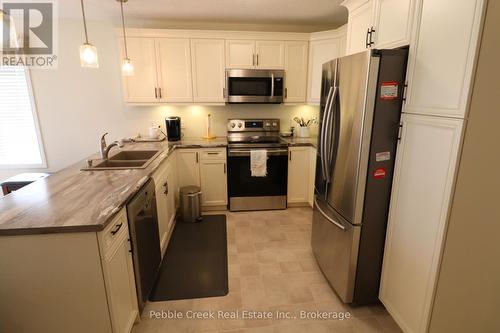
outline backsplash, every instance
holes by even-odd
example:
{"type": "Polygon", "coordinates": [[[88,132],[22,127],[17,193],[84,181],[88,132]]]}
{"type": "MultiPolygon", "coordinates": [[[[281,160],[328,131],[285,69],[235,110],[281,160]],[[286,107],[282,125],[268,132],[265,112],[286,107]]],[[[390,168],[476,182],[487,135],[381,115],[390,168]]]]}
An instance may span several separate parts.
{"type": "MultiPolygon", "coordinates": [[[[176,106],[178,105],[150,106],[127,106],[125,111],[127,115],[127,119],[133,122],[127,127],[131,130],[135,129],[137,133],[146,134],[148,128],[152,125],[161,125],[162,129],[165,130],[164,118],[168,116],[181,116],[182,132],[184,137],[200,137],[205,135],[206,123],[206,116],[211,113],[212,121],[212,134],[218,136],[226,136],[226,128],[227,120],[231,118],[276,118],[280,119],[281,131],[289,131],[291,126],[299,127],[292,119],[296,116],[308,119],[319,116],[319,106],[307,105],[237,104],[239,105],[222,105],[218,106],[196,105],[176,106]]],[[[311,136],[316,136],[318,131],[317,125],[311,125],[311,136]]]]}

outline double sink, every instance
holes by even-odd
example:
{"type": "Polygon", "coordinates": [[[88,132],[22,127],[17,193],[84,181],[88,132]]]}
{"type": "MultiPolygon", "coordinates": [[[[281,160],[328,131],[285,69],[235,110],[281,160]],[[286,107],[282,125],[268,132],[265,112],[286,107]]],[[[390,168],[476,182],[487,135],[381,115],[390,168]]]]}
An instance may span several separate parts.
{"type": "Polygon", "coordinates": [[[157,150],[130,150],[126,151],[121,151],[107,159],[102,160],[98,163],[94,165],[90,165],[86,167],[80,170],[86,171],[101,170],[114,170],[137,169],[144,169],[159,155],[161,151],[157,150]]]}

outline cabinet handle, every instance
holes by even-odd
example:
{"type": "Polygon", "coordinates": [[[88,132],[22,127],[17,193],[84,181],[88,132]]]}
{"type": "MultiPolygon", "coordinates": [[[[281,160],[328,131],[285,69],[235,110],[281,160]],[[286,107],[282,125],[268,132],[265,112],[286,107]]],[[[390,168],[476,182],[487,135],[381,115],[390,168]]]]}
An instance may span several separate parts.
{"type": "Polygon", "coordinates": [[[161,100],[162,96],[162,89],[160,86],[159,91],[159,97],[161,100]]]}
{"type": "Polygon", "coordinates": [[[285,88],[285,98],[287,98],[287,88],[285,88]]]}
{"type": "Polygon", "coordinates": [[[217,155],[220,153],[216,152],[207,152],[208,155],[217,155]]]}
{"type": "Polygon", "coordinates": [[[399,126],[398,133],[398,135],[397,140],[400,141],[401,141],[402,135],[403,124],[401,123],[397,126],[399,126]]]}
{"type": "Polygon", "coordinates": [[[289,161],[292,161],[292,151],[289,151],[289,161]]]}
{"type": "Polygon", "coordinates": [[[369,47],[370,47],[374,44],[376,43],[372,41],[373,33],[376,31],[373,26],[372,26],[370,30],[369,43],[369,47]]]}
{"type": "Polygon", "coordinates": [[[252,65],[255,66],[255,54],[252,54],[252,65]]]}
{"type": "Polygon", "coordinates": [[[155,97],[157,100],[158,96],[158,89],[159,88],[155,87],[155,97]]]}
{"type": "Polygon", "coordinates": [[[163,185],[164,189],[165,187],[164,194],[167,195],[168,195],[169,189],[168,182],[165,182],[163,185]]]}
{"type": "Polygon", "coordinates": [[[223,95],[222,93],[224,99],[226,96],[226,91],[225,93],[226,89],[224,88],[222,89],[223,93],[223,95]]]}
{"type": "Polygon", "coordinates": [[[256,65],[259,66],[259,54],[257,54],[256,57],[256,65]]]}
{"type": "Polygon", "coordinates": [[[111,232],[112,235],[114,235],[119,231],[123,224],[123,222],[121,223],[116,225],[116,229],[112,231],[111,232]]]}
{"type": "Polygon", "coordinates": [[[199,163],[198,151],[197,153],[196,151],[196,163],[199,163]]]}
{"type": "Polygon", "coordinates": [[[370,45],[369,37],[371,33],[370,31],[372,30],[369,28],[368,27],[365,39],[365,42],[366,48],[369,48],[371,44],[370,45]]]}
{"type": "Polygon", "coordinates": [[[227,171],[226,168],[226,163],[224,163],[224,173],[225,175],[227,171]]]}

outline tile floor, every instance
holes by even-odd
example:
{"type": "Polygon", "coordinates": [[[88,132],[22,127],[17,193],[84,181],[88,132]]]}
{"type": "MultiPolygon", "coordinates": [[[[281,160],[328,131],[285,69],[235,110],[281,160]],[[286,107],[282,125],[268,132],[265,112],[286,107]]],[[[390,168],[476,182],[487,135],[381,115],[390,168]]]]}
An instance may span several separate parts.
{"type": "Polygon", "coordinates": [[[229,292],[227,296],[187,300],[148,303],[143,311],[141,321],[133,328],[133,333],[183,332],[265,333],[300,332],[314,333],[319,332],[358,333],[381,332],[388,333],[401,331],[382,306],[354,307],[343,304],[331,289],[315,262],[310,245],[310,237],[312,210],[308,208],[293,208],[282,211],[227,213],[229,276],[229,292]],[[157,311],[164,314],[176,312],[185,315],[190,309],[199,313],[212,311],[216,319],[160,319],[150,318],[150,311],[157,311]],[[300,319],[300,311],[311,313],[317,310],[344,313],[349,312],[351,318],[342,320],[336,319],[300,319]],[[243,319],[243,310],[268,311],[273,314],[271,319],[243,319]],[[239,319],[218,319],[219,310],[226,315],[231,315],[231,311],[239,310],[239,319]],[[277,313],[286,314],[297,319],[278,318],[277,313]]]}

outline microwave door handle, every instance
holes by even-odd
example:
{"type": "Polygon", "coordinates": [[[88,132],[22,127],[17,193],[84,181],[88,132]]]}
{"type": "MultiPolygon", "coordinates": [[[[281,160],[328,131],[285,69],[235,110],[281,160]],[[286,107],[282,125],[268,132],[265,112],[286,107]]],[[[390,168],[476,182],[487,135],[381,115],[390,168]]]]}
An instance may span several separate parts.
{"type": "Polygon", "coordinates": [[[274,98],[274,73],[271,73],[271,98],[274,98]]]}

